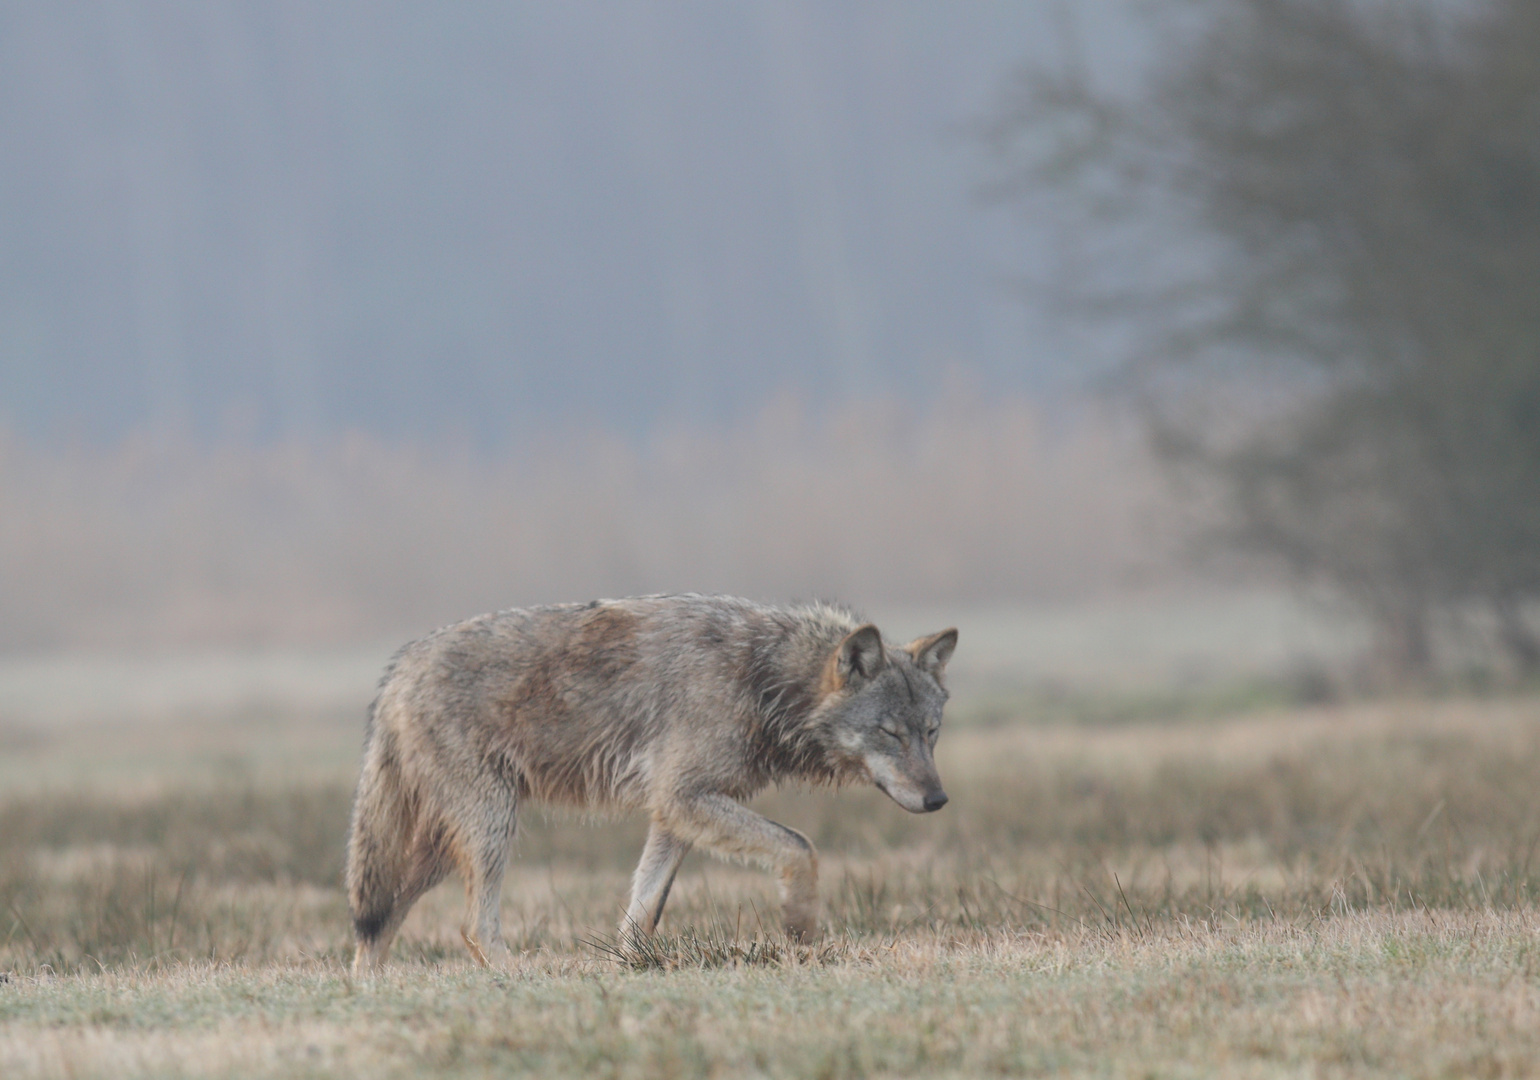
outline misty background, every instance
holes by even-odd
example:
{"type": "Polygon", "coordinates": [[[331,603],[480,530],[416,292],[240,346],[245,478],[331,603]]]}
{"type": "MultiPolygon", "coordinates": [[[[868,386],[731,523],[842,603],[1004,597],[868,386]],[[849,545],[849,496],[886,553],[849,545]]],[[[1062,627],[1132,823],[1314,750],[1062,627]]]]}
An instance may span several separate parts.
{"type": "Polygon", "coordinates": [[[84,648],[245,648],[387,640],[492,607],[656,590],[733,591],[771,599],[841,597],[858,604],[1066,601],[1147,585],[1168,552],[1151,541],[1156,483],[1135,431],[1087,400],[1095,359],[1023,282],[1051,277],[1059,257],[1052,228],[981,196],[987,156],[977,129],[1016,64],[1084,37],[1114,70],[1134,48],[1120,4],[1085,5],[1072,24],[1053,5],[884,3],[323,4],[153,2],[4,6],[0,21],[0,646],[29,653],[84,648]]]}
{"type": "MultiPolygon", "coordinates": [[[[0,21],[0,419],[26,438],[106,444],[140,430],[258,439],[363,430],[387,439],[456,440],[484,449],[580,423],[637,437],[666,422],[733,424],[789,391],[819,408],[880,397],[923,406],[956,369],[985,393],[1059,393],[1078,386],[1086,358],[1071,354],[1052,322],[1033,315],[1011,283],[1050,255],[1008,210],[980,206],[981,156],[969,133],[1013,67],[1064,38],[1063,11],[1036,3],[468,3],[114,2],[3,5],[0,21]]],[[[1078,5],[1077,21],[1114,67],[1129,47],[1116,2],[1078,5]]]]}
{"type": "Polygon", "coordinates": [[[1314,0],[901,3],[815,0],[729,5],[671,2],[455,4],[120,1],[0,6],[0,720],[88,682],[71,656],[368,654],[440,624],[499,607],[655,591],[723,591],[774,601],[838,597],[908,633],[961,624],[960,676],[974,662],[1032,685],[1140,677],[1189,685],[1260,672],[1323,695],[1369,670],[1424,679],[1451,664],[1540,671],[1534,604],[1540,593],[1540,385],[1534,317],[1540,208],[1540,23],[1519,0],[1407,4],[1314,0]]]}

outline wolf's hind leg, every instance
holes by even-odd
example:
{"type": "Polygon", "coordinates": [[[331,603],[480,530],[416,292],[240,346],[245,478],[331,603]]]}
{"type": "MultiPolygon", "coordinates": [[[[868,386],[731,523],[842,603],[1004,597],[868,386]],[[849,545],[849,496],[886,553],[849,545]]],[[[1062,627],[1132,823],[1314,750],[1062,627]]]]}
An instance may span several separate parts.
{"type": "Polygon", "coordinates": [[[692,845],[672,832],[658,819],[653,820],[641,858],[634,874],[630,901],[619,930],[622,941],[651,934],[657,925],[679,866],[692,845]]]}
{"type": "Polygon", "coordinates": [[[745,808],[725,795],[697,796],[669,808],[667,821],[671,830],[722,855],[748,859],[775,871],[779,880],[784,926],[789,937],[803,942],[816,936],[818,919],[817,854],[811,842],[800,833],[745,808]]]}
{"type": "Polygon", "coordinates": [[[462,937],[473,958],[486,967],[507,960],[509,951],[503,939],[500,924],[500,901],[502,884],[515,832],[516,803],[512,792],[498,791],[492,794],[482,793],[478,795],[474,825],[462,839],[467,906],[467,918],[462,930],[462,937]]]}

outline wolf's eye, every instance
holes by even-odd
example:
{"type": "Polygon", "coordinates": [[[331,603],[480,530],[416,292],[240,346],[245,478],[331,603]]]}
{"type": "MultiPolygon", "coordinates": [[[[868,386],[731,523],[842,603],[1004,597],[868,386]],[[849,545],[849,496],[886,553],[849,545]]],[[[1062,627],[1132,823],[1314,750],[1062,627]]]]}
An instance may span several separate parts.
{"type": "Polygon", "coordinates": [[[902,736],[898,731],[884,727],[878,729],[881,733],[897,741],[902,741],[902,736]]]}

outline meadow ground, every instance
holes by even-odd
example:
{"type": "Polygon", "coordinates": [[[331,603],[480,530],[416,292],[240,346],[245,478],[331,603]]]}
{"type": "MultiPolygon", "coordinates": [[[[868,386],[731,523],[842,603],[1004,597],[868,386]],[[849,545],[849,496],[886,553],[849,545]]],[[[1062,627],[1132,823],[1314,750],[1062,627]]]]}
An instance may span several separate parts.
{"type": "Polygon", "coordinates": [[[789,948],[774,931],[773,886],[762,874],[691,856],[674,891],[657,946],[642,958],[617,959],[609,942],[642,833],[637,821],[595,825],[529,816],[504,896],[505,930],[519,958],[502,973],[472,967],[457,937],[462,899],[453,882],[428,895],[409,920],[386,975],[365,984],[347,978],[348,928],[337,878],[360,727],[355,718],[302,715],[71,729],[69,736],[0,732],[0,1076],[950,1076],[1064,1074],[1111,1076],[1540,1076],[1540,697],[1520,695],[1198,711],[1189,717],[1033,724],[962,712],[937,751],[952,803],[940,814],[912,818],[873,792],[779,791],[760,805],[820,844],[827,933],[815,947],[789,948]]]}

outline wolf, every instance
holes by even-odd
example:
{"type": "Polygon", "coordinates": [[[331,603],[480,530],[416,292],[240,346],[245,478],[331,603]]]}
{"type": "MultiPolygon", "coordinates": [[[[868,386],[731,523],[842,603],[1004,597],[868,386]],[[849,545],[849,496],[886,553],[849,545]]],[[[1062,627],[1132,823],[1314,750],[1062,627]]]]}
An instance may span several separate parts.
{"type": "Polygon", "coordinates": [[[454,869],[466,883],[467,913],[461,936],[475,961],[491,966],[509,957],[500,932],[499,896],[520,806],[527,801],[599,814],[644,812],[651,822],[620,929],[623,942],[653,933],[682,859],[697,844],[722,857],[758,863],[778,875],[784,928],[791,939],[809,940],[818,930],[817,855],[808,838],[741,805],[771,784],[872,782],[908,812],[932,812],[948,803],[932,756],[948,694],[942,679],[958,637],[955,627],[897,646],[843,608],[822,604],[778,608],[729,597],[688,594],[598,601],[501,611],[449,626],[403,647],[388,665],[369,715],[363,763],[352,810],[345,879],[356,941],[354,971],[365,974],[383,963],[398,928],[414,902],[454,869]]]}

